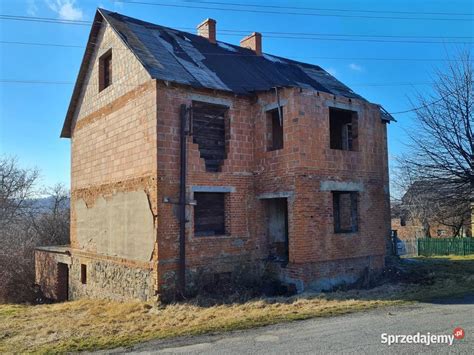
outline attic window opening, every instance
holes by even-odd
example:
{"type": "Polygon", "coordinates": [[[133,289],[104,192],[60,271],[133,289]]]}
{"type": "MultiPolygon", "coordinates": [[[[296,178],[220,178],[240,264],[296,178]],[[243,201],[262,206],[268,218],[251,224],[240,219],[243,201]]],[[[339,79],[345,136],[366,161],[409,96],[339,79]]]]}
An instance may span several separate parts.
{"type": "Polygon", "coordinates": [[[109,50],[99,58],[99,92],[111,85],[112,81],[112,50],[109,50]]]}
{"type": "Polygon", "coordinates": [[[346,150],[353,151],[357,150],[357,141],[358,119],[357,112],[348,110],[330,107],[329,110],[330,145],[330,149],[346,150]]]}
{"type": "Polygon", "coordinates": [[[229,107],[222,105],[193,101],[192,108],[192,127],[193,143],[197,144],[199,148],[200,156],[205,162],[205,167],[207,172],[220,172],[222,164],[227,157],[228,147],[230,139],[230,124],[227,112],[229,107]]]}
{"type": "Polygon", "coordinates": [[[267,151],[271,151],[278,150],[282,149],[284,144],[283,139],[284,141],[283,122],[283,108],[278,109],[278,108],[267,112],[267,119],[266,117],[267,123],[267,151]]]}
{"type": "Polygon", "coordinates": [[[333,205],[334,227],[334,233],[353,233],[358,231],[358,192],[342,191],[333,191],[333,205]]]}
{"type": "Polygon", "coordinates": [[[194,197],[196,204],[194,208],[194,232],[195,236],[219,236],[226,235],[226,219],[227,215],[226,210],[226,201],[229,195],[225,193],[203,192],[195,192],[194,197]]]}

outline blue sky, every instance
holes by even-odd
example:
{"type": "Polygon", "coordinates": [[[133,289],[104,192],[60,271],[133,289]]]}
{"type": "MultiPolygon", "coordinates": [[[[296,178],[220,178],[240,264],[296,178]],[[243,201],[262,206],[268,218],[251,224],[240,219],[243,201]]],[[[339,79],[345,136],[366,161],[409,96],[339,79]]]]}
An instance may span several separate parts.
{"type": "MultiPolygon", "coordinates": [[[[141,0],[145,2],[192,7],[228,8],[223,10],[121,3],[109,0],[0,0],[0,14],[91,21],[98,6],[152,22],[190,31],[206,17],[217,19],[218,40],[238,44],[241,35],[235,36],[218,30],[261,31],[263,35],[263,48],[265,52],[320,65],[370,101],[382,104],[390,113],[412,108],[409,98],[416,92],[429,94],[435,70],[445,65],[444,61],[436,61],[452,55],[461,48],[473,49],[472,45],[450,44],[456,40],[472,42],[474,28],[471,17],[457,14],[474,13],[474,2],[470,0],[409,1],[405,0],[381,1],[291,1],[231,0],[230,3],[335,9],[352,11],[307,10],[233,6],[233,9],[280,12],[284,14],[255,12],[227,11],[231,6],[206,3],[198,5],[198,0],[141,0]],[[331,36],[311,36],[330,40],[312,40],[289,38],[272,38],[268,31],[327,34],[331,36]],[[340,15],[344,16],[316,16],[287,14],[297,12],[340,15]],[[364,36],[415,36],[436,38],[362,37],[364,36]],[[409,41],[436,41],[441,43],[405,43],[409,41]],[[393,13],[354,12],[358,10],[381,11],[393,13]],[[394,60],[399,58],[422,59],[422,61],[394,60]],[[397,17],[389,19],[371,18],[376,16],[397,17]],[[420,18],[441,18],[449,20],[429,20],[420,18]],[[456,15],[439,15],[433,13],[456,13],[456,15]],[[399,42],[373,42],[374,39],[399,42]],[[349,37],[338,37],[333,34],[351,35],[349,37]],[[381,58],[385,60],[370,60],[366,58],[381,58]],[[400,17],[415,17],[409,20],[400,17]],[[346,38],[336,42],[335,38],[346,38]],[[446,37],[467,37],[463,39],[446,37]]],[[[70,164],[70,151],[69,140],[59,138],[63,121],[78,71],[89,32],[88,26],[10,20],[0,19],[0,41],[77,45],[81,48],[76,48],[0,43],[0,154],[15,155],[23,166],[38,167],[42,173],[41,184],[50,185],[61,182],[69,186],[70,164]],[[53,83],[13,83],[6,80],[57,82],[53,83]]],[[[389,126],[389,151],[391,156],[399,154],[404,150],[405,130],[413,123],[413,113],[396,115],[398,122],[389,126]]]]}

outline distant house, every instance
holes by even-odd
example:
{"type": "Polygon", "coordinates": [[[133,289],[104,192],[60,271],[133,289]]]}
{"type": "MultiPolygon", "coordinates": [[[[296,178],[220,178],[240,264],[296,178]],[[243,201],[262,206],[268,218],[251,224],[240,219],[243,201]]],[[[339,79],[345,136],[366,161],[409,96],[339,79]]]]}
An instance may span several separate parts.
{"type": "Polygon", "coordinates": [[[215,21],[209,18],[198,26],[198,36],[99,9],[96,14],[61,136],[71,139],[71,240],[68,246],[38,249],[36,253],[37,281],[48,296],[58,299],[77,299],[83,297],[147,300],[158,295],[167,298],[185,290],[195,290],[205,283],[218,285],[220,281],[272,276],[300,291],[328,289],[342,282],[350,283],[367,273],[381,271],[390,241],[390,212],[388,188],[387,125],[392,118],[379,105],[368,102],[318,66],[262,53],[262,35],[253,32],[237,46],[218,41],[215,21]]]}
{"type": "Polygon", "coordinates": [[[401,240],[409,240],[427,237],[440,238],[451,238],[457,236],[464,237],[471,236],[471,210],[469,202],[459,203],[451,202],[450,198],[452,189],[446,186],[434,184],[431,182],[416,181],[408,189],[402,198],[400,203],[393,203],[391,207],[391,221],[392,229],[401,240]]]}

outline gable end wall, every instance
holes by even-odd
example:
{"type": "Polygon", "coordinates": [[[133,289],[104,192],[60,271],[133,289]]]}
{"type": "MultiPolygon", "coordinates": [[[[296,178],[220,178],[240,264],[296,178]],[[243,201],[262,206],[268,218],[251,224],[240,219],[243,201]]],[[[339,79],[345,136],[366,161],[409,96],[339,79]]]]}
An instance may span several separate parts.
{"type": "Polygon", "coordinates": [[[156,81],[152,80],[133,54],[127,48],[109,25],[105,24],[98,35],[96,51],[92,57],[74,117],[71,141],[72,166],[71,171],[71,241],[72,262],[70,268],[70,298],[91,297],[115,299],[132,298],[146,300],[153,296],[156,282],[156,226],[157,204],[156,200],[157,180],[156,147],[156,81]],[[112,85],[98,92],[99,57],[112,48],[112,85]],[[85,285],[80,282],[81,263],[86,265],[90,277],[85,285]],[[141,282],[135,282],[136,275],[140,275],[141,282]]]}

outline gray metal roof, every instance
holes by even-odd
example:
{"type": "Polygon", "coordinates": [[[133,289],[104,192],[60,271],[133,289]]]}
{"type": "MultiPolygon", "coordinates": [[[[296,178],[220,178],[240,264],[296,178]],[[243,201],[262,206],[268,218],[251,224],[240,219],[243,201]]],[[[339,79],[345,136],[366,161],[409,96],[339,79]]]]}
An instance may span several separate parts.
{"type": "Polygon", "coordinates": [[[214,44],[201,36],[145,22],[119,14],[100,9],[99,11],[135,54],[153,78],[191,86],[197,88],[206,88],[232,92],[238,94],[248,94],[258,91],[266,91],[278,86],[288,86],[308,88],[350,98],[363,99],[320,67],[266,54],[260,56],[255,54],[252,50],[222,42],[214,44]]]}
{"type": "MultiPolygon", "coordinates": [[[[90,60],[100,26],[104,18],[122,39],[153,78],[199,88],[215,89],[243,95],[247,95],[260,91],[267,91],[277,87],[299,87],[328,93],[339,96],[367,101],[320,67],[316,65],[309,64],[267,54],[257,55],[251,50],[219,41],[214,44],[200,36],[150,23],[102,9],[97,10],[86,50],[61,135],[63,137],[70,137],[72,116],[86,72],[85,64],[90,60]]],[[[387,116],[381,118],[387,121],[387,116]]]]}

